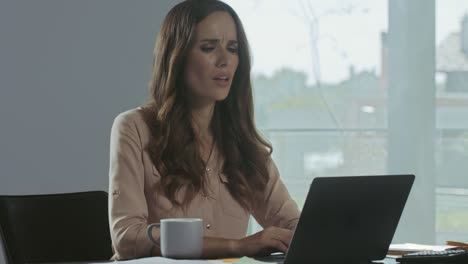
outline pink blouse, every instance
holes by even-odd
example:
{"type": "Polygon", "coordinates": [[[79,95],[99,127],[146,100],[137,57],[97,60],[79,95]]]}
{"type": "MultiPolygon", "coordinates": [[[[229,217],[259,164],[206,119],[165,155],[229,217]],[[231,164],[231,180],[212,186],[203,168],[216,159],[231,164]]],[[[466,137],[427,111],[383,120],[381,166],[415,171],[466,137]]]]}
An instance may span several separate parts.
{"type": "MultiPolygon", "coordinates": [[[[159,192],[155,191],[160,179],[160,175],[153,164],[148,153],[145,148],[150,138],[150,132],[139,109],[133,109],[120,114],[116,118],[112,127],[110,150],[109,217],[113,249],[115,254],[112,259],[131,259],[149,256],[152,244],[147,236],[146,227],[152,223],[157,223],[160,219],[180,217],[202,218],[205,226],[204,235],[211,237],[219,237],[231,239],[245,238],[247,229],[250,213],[242,208],[230,194],[227,188],[230,180],[221,172],[222,164],[222,157],[214,150],[213,158],[209,164],[210,170],[207,174],[207,184],[209,192],[207,195],[197,195],[185,210],[172,206],[171,202],[159,192]]],[[[270,178],[264,196],[263,205],[255,210],[252,215],[262,227],[274,226],[292,229],[296,226],[300,213],[296,204],[292,199],[280,178],[278,170],[271,158],[268,165],[270,178]]],[[[155,238],[159,236],[157,229],[153,229],[155,238]]]]}

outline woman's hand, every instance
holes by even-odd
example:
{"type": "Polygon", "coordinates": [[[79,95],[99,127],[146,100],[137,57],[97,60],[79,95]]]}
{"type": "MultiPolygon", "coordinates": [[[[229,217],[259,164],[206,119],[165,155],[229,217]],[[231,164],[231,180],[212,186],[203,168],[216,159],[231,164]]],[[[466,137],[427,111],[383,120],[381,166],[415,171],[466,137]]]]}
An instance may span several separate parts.
{"type": "Polygon", "coordinates": [[[239,240],[237,240],[236,249],[237,255],[246,256],[265,256],[278,251],[286,253],[293,235],[293,231],[277,227],[269,227],[264,230],[239,240]]]}

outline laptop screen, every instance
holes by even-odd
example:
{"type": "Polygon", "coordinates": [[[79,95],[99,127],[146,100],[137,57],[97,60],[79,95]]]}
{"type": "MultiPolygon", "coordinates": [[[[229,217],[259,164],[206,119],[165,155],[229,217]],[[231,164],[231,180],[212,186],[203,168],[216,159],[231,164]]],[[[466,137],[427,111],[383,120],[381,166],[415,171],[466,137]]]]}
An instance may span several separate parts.
{"type": "Polygon", "coordinates": [[[383,175],[381,176],[322,177],[315,178],[310,187],[308,195],[286,257],[285,263],[310,263],[314,261],[351,263],[353,260],[357,262],[364,261],[379,260],[385,258],[414,181],[414,175],[383,175]]]}

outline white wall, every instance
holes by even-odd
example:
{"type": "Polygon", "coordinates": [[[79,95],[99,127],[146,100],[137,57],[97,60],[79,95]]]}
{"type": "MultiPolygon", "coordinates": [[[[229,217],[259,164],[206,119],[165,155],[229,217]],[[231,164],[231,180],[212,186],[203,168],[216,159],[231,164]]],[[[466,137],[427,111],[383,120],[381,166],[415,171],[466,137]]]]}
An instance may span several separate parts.
{"type": "MultiPolygon", "coordinates": [[[[32,194],[69,192],[107,189],[109,134],[113,119],[119,112],[138,106],[146,99],[152,60],[152,52],[157,32],[166,13],[177,1],[166,0],[124,1],[107,0],[95,1],[88,0],[74,1],[48,0],[35,1],[13,0],[0,0],[0,194],[32,194]]],[[[3,253],[0,250],[0,264],[4,264],[3,253]]]]}

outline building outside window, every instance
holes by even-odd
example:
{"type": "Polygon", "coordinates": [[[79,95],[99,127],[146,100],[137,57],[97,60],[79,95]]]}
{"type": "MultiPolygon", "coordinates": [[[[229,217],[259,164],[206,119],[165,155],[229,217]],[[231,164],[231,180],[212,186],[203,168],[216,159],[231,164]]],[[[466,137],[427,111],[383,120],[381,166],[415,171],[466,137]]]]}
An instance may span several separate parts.
{"type": "MultiPolygon", "coordinates": [[[[468,240],[468,2],[460,0],[442,1],[416,1],[394,0],[390,1],[350,0],[323,1],[305,0],[270,0],[242,1],[226,0],[239,14],[244,24],[253,56],[253,81],[257,125],[274,146],[273,157],[290,192],[301,208],[313,177],[324,176],[377,175],[397,173],[414,173],[417,179],[393,242],[443,243],[447,240],[468,240]]],[[[251,233],[260,227],[253,221],[251,233]]]]}

